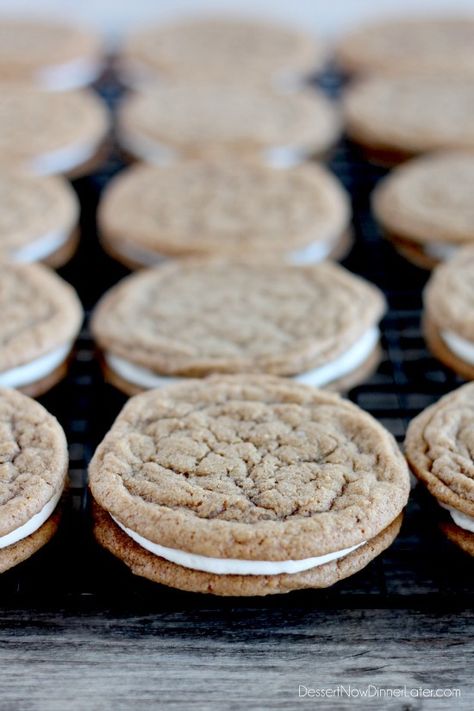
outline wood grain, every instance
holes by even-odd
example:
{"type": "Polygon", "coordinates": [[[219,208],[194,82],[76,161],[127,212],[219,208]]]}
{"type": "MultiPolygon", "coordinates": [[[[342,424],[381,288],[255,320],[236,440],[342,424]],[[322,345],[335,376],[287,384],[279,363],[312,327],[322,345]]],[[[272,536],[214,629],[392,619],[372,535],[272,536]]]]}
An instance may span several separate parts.
{"type": "Polygon", "coordinates": [[[474,660],[473,611],[425,612],[394,610],[334,610],[231,608],[220,610],[203,608],[187,612],[121,614],[110,610],[4,611],[0,613],[1,709],[62,711],[67,709],[146,709],[150,708],[201,709],[373,708],[378,709],[473,709],[474,699],[472,672],[474,660]],[[347,685],[362,689],[369,685],[420,688],[460,687],[461,699],[357,699],[337,698],[321,702],[313,698],[298,698],[299,684],[309,687],[347,685]]]}

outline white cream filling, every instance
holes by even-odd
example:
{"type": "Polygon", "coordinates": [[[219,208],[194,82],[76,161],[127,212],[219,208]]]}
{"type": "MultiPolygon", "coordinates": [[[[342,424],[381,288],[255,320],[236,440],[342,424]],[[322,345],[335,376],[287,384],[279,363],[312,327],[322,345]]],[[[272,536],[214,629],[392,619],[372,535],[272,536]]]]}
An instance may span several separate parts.
{"type": "Polygon", "coordinates": [[[427,255],[432,257],[437,260],[444,261],[450,259],[456,253],[458,249],[458,245],[456,245],[445,243],[428,243],[423,246],[423,250],[427,255]]]}
{"type": "Polygon", "coordinates": [[[457,510],[450,506],[443,503],[439,502],[441,507],[447,510],[450,514],[455,524],[463,529],[468,531],[474,533],[474,518],[464,513],[457,510]]]}
{"type": "Polygon", "coordinates": [[[13,388],[17,388],[25,386],[35,382],[47,376],[65,361],[72,347],[72,341],[30,362],[25,364],[0,373],[0,387],[13,388]]]}
{"type": "Polygon", "coordinates": [[[98,58],[79,57],[60,64],[39,68],[36,73],[35,77],[38,83],[42,85],[45,89],[52,91],[64,91],[77,88],[91,84],[99,75],[102,70],[102,63],[98,58]]]}
{"type": "MultiPolygon", "coordinates": [[[[368,331],[346,352],[330,363],[293,377],[297,382],[320,387],[333,381],[353,371],[366,360],[376,346],[380,336],[378,328],[374,327],[368,331]]],[[[163,387],[170,384],[180,382],[186,378],[174,376],[159,375],[147,368],[134,364],[128,360],[106,351],[104,358],[109,368],[122,379],[141,388],[148,389],[163,387]]]]}
{"type": "Polygon", "coordinates": [[[12,531],[4,536],[0,537],[0,550],[18,542],[31,535],[41,527],[52,514],[56,507],[62,495],[62,490],[60,490],[42,509],[24,524],[18,528],[12,531]]]}
{"type": "MultiPolygon", "coordinates": [[[[164,144],[158,143],[147,137],[135,135],[125,134],[123,131],[120,137],[120,141],[125,150],[134,156],[146,162],[161,166],[165,166],[179,159],[180,155],[179,151],[164,144]]],[[[311,154],[308,150],[295,146],[276,146],[262,150],[262,156],[265,163],[273,168],[283,169],[292,167],[306,161],[311,154]]]]}
{"type": "Polygon", "coordinates": [[[80,144],[73,146],[67,146],[33,158],[26,164],[26,169],[37,175],[48,175],[67,172],[85,163],[94,156],[98,149],[98,145],[95,141],[93,144],[80,144]]]}
{"type": "Polygon", "coordinates": [[[352,372],[365,362],[376,346],[380,338],[380,333],[378,327],[374,327],[370,329],[359,339],[344,353],[333,361],[305,373],[295,376],[294,379],[298,382],[316,387],[321,387],[342,377],[352,372]]]}
{"type": "MultiPolygon", "coordinates": [[[[334,247],[336,240],[331,240],[325,241],[317,240],[300,249],[292,251],[286,255],[285,261],[290,264],[297,265],[312,264],[320,262],[327,258],[334,247]]],[[[162,262],[168,258],[165,255],[126,241],[117,241],[113,246],[114,250],[123,257],[143,266],[153,266],[162,262]]]]}
{"type": "Polygon", "coordinates": [[[47,257],[56,251],[66,243],[69,237],[69,233],[62,231],[52,232],[36,239],[30,243],[24,245],[11,253],[11,257],[15,262],[28,263],[39,261],[47,257]]]}
{"type": "Polygon", "coordinates": [[[455,333],[450,331],[442,331],[441,334],[442,339],[448,347],[450,351],[462,360],[471,365],[474,365],[474,343],[461,337],[455,333]]]}
{"type": "Polygon", "coordinates": [[[344,557],[364,544],[364,542],[348,548],[324,555],[300,560],[266,561],[216,558],[199,555],[160,545],[146,539],[125,526],[112,515],[113,519],[122,530],[139,545],[150,552],[168,561],[189,569],[221,575],[267,575],[292,574],[304,571],[344,557]]]}

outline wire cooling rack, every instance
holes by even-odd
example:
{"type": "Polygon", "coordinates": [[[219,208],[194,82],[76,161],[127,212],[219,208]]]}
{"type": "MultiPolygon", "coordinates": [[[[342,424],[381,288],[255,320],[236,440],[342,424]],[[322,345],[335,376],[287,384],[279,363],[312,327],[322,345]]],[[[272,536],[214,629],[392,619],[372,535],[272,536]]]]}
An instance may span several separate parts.
{"type": "MultiPolygon", "coordinates": [[[[133,609],[137,606],[155,611],[170,609],[218,608],[231,604],[233,608],[253,605],[274,607],[391,607],[471,605],[474,599],[470,568],[463,554],[446,541],[436,526],[437,510],[429,498],[419,487],[412,495],[401,534],[391,548],[361,572],[328,590],[299,592],[257,600],[225,600],[170,590],[132,576],[124,566],[98,547],[92,539],[87,500],[87,465],[95,448],[109,428],[125,401],[125,396],[104,383],[97,363],[87,323],[78,340],[76,355],[68,377],[40,400],[63,424],[69,442],[71,483],[61,532],[50,544],[31,559],[0,577],[0,604],[28,607],[55,604],[64,609],[77,604],[133,609]]],[[[390,309],[382,324],[384,357],[377,371],[369,381],[353,389],[349,394],[351,400],[377,418],[402,443],[409,420],[441,396],[459,385],[460,381],[428,353],[420,330],[421,296],[428,273],[408,264],[381,236],[370,213],[370,193],[385,171],[366,164],[351,145],[342,142],[333,156],[331,167],[351,195],[353,210],[354,247],[343,265],[376,284],[384,291],[390,309]]],[[[78,291],[88,315],[99,297],[128,272],[104,254],[98,245],[95,216],[100,193],[111,177],[124,166],[113,156],[101,172],[74,183],[82,205],[82,240],[78,253],[61,273],[78,291]]],[[[120,93],[119,86],[109,81],[100,90],[112,108],[120,93]]],[[[332,96],[339,91],[340,81],[336,75],[330,73],[321,83],[332,96]]]]}

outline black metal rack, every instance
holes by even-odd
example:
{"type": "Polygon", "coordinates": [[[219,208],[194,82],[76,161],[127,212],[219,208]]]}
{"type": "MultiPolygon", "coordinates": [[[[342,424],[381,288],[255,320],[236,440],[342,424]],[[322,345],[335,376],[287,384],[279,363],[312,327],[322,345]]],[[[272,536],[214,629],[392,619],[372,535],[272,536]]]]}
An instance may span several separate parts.
{"type": "MultiPolygon", "coordinates": [[[[42,604],[67,610],[69,606],[116,607],[127,610],[139,607],[152,611],[179,610],[190,615],[195,607],[218,610],[231,604],[234,610],[251,606],[278,608],[311,607],[339,608],[436,606],[450,603],[472,605],[474,598],[471,573],[463,554],[445,540],[436,525],[437,509],[421,489],[414,490],[401,534],[390,549],[358,574],[328,590],[302,592],[258,600],[230,601],[169,590],[132,576],[124,566],[99,548],[92,540],[86,489],[87,465],[94,450],[124,403],[126,398],[103,381],[87,326],[79,338],[76,356],[67,379],[40,400],[57,417],[65,429],[69,442],[71,484],[61,533],[44,550],[0,578],[0,603],[4,608],[13,607],[27,610],[42,604]]],[[[348,395],[355,403],[372,414],[402,442],[408,421],[421,410],[461,383],[428,353],[420,329],[421,295],[428,273],[408,264],[381,236],[370,214],[370,192],[385,171],[366,164],[354,148],[343,142],[335,153],[330,165],[351,194],[354,214],[354,246],[344,265],[378,285],[386,295],[390,310],[382,324],[384,357],[376,374],[367,382],[353,389],[348,395]]],[[[77,289],[88,314],[101,294],[128,272],[104,254],[98,245],[95,216],[100,193],[110,177],[122,167],[119,159],[114,156],[99,174],[76,181],[75,187],[82,203],[82,240],[78,253],[60,274],[77,289]]],[[[100,88],[111,105],[115,103],[120,91],[113,82],[100,88]]],[[[322,84],[332,95],[338,91],[341,81],[334,75],[328,75],[322,84]]]]}

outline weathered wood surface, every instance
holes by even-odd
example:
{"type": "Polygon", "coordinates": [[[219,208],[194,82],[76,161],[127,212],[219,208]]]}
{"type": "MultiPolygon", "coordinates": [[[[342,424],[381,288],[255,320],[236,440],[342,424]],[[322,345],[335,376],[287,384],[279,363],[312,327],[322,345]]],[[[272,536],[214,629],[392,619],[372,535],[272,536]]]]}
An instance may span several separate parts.
{"type": "Polygon", "coordinates": [[[177,611],[136,614],[84,609],[48,611],[3,610],[0,614],[0,655],[1,685],[0,708],[17,711],[59,711],[81,709],[221,709],[364,708],[383,709],[472,709],[474,705],[474,615],[473,611],[339,610],[294,609],[290,607],[277,609],[251,608],[197,609],[189,612],[177,611]],[[363,690],[370,684],[383,687],[434,688],[455,687],[461,690],[461,699],[381,698],[336,698],[330,699],[298,698],[298,687],[335,687],[340,684],[363,690]]]}

